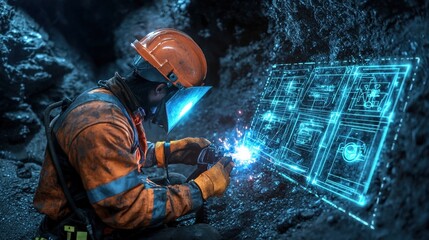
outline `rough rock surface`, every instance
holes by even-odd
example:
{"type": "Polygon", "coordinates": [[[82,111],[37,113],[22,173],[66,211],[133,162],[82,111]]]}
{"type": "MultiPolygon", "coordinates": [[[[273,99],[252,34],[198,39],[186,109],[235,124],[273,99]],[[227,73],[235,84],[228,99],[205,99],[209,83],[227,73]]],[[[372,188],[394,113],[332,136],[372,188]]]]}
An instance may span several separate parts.
{"type": "MultiPolygon", "coordinates": [[[[107,78],[115,71],[127,73],[134,54],[128,43],[158,27],[174,27],[185,31],[199,43],[206,54],[209,65],[208,84],[216,87],[168,137],[172,139],[187,136],[204,136],[216,143],[221,139],[238,139],[237,131],[249,126],[258,98],[267,76],[266,68],[271,64],[316,61],[355,60],[384,57],[420,57],[421,61],[410,103],[405,112],[395,151],[383,153],[382,160],[390,163],[388,169],[380,169],[379,173],[386,178],[376,222],[376,230],[371,230],[257,163],[246,169],[236,169],[229,188],[224,197],[208,200],[211,222],[227,239],[425,239],[429,237],[428,171],[429,97],[428,79],[429,43],[429,2],[416,0],[386,1],[367,0],[363,1],[217,1],[213,0],[205,1],[109,1],[100,9],[95,2],[82,1],[60,1],[48,7],[48,14],[41,14],[43,9],[32,1],[14,0],[12,5],[24,8],[31,17],[1,0],[0,11],[1,47],[0,91],[3,95],[1,108],[2,124],[14,124],[14,130],[3,130],[5,136],[17,142],[23,142],[27,151],[16,151],[16,145],[2,145],[2,158],[22,161],[0,160],[2,171],[0,212],[3,217],[0,223],[0,237],[15,239],[24,238],[37,224],[38,216],[29,204],[35,185],[33,180],[37,173],[37,167],[31,163],[28,152],[40,156],[43,148],[43,129],[40,125],[41,110],[52,100],[59,100],[61,95],[73,95],[86,84],[81,79],[107,78]],[[23,223],[27,224],[24,232],[11,230],[11,225],[23,223]],[[8,52],[15,47],[21,51],[16,55],[8,52]],[[13,204],[5,206],[6,199],[11,199],[13,204]],[[110,8],[120,9],[112,16],[110,8]],[[83,18],[75,19],[77,9],[83,18]],[[9,20],[18,18],[18,25],[9,20]],[[41,26],[30,19],[35,18],[41,26]]],[[[151,140],[165,138],[162,132],[153,127],[147,127],[151,140]]]]}
{"type": "Polygon", "coordinates": [[[2,1],[1,21],[0,25],[2,34],[0,38],[1,52],[1,63],[2,67],[0,72],[1,84],[0,93],[3,96],[0,103],[3,106],[0,113],[2,125],[1,134],[1,140],[2,144],[12,144],[21,143],[29,137],[35,134],[41,128],[40,123],[28,100],[34,94],[46,90],[54,84],[60,78],[71,71],[71,66],[62,58],[57,57],[50,53],[51,49],[45,32],[40,30],[40,26],[38,25],[22,12],[18,12],[2,1]]]}
{"type": "Polygon", "coordinates": [[[0,60],[1,64],[0,73],[0,91],[1,97],[0,120],[2,127],[0,131],[0,156],[4,158],[29,159],[40,162],[43,156],[44,130],[41,119],[44,108],[55,100],[60,100],[64,97],[70,97],[90,85],[85,79],[92,74],[85,66],[85,62],[75,62],[75,55],[63,39],[56,39],[60,48],[56,47],[51,39],[55,39],[54,32],[50,35],[37,23],[23,11],[12,6],[2,0],[0,16],[0,60]]]}

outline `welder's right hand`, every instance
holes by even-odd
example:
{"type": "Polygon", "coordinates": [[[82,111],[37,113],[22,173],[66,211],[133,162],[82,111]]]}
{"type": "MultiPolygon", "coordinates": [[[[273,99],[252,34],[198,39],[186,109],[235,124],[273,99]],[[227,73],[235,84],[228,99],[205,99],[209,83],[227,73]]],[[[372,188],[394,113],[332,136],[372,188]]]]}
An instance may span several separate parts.
{"type": "Polygon", "coordinates": [[[215,196],[222,196],[230,182],[230,173],[234,166],[234,162],[229,158],[224,157],[217,162],[213,167],[199,175],[194,181],[199,187],[201,191],[203,199],[206,200],[210,197],[215,196]]]}
{"type": "Polygon", "coordinates": [[[169,153],[166,157],[166,142],[157,142],[155,146],[155,154],[159,167],[164,167],[168,163],[181,163],[191,165],[197,165],[197,160],[202,150],[210,145],[211,143],[210,141],[204,138],[193,138],[190,137],[171,141],[169,145],[169,153]]]}

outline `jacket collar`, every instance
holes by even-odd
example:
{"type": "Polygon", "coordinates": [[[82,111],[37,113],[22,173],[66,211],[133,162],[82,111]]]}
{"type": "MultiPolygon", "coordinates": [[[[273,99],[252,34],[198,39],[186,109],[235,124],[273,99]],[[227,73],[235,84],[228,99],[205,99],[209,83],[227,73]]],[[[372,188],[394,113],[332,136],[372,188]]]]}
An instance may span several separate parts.
{"type": "Polygon", "coordinates": [[[143,109],[140,105],[137,99],[129,87],[126,83],[123,77],[116,72],[113,77],[105,81],[100,81],[99,86],[106,88],[112,92],[126,107],[131,113],[141,121],[145,117],[145,113],[143,109]]]}

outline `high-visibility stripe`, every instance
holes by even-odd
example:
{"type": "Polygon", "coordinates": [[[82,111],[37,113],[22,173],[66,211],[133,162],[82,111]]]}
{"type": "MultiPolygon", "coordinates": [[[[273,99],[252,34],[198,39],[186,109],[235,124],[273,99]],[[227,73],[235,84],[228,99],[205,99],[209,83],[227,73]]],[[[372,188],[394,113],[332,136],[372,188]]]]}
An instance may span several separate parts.
{"type": "Polygon", "coordinates": [[[201,191],[200,189],[194,181],[190,181],[189,184],[190,194],[191,196],[192,208],[191,212],[198,210],[203,204],[203,201],[201,191]]]}
{"type": "Polygon", "coordinates": [[[162,223],[165,217],[166,211],[167,196],[167,192],[165,187],[161,187],[157,188],[152,188],[154,197],[153,198],[153,208],[151,222],[151,226],[155,226],[162,223]]]}
{"type": "Polygon", "coordinates": [[[110,182],[99,186],[91,190],[87,191],[87,193],[90,203],[95,203],[105,199],[121,193],[131,189],[143,182],[138,178],[138,171],[134,170],[128,174],[110,182]]]}

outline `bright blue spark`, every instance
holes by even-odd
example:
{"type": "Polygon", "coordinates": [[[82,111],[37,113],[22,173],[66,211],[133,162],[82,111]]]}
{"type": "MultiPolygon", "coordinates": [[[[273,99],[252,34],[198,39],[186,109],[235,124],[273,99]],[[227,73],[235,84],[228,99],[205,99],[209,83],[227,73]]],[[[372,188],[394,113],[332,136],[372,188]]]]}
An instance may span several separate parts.
{"type": "Polygon", "coordinates": [[[234,147],[234,151],[231,154],[231,156],[234,160],[236,164],[236,166],[247,166],[255,162],[256,160],[257,148],[250,148],[244,145],[239,145],[234,147]]]}

